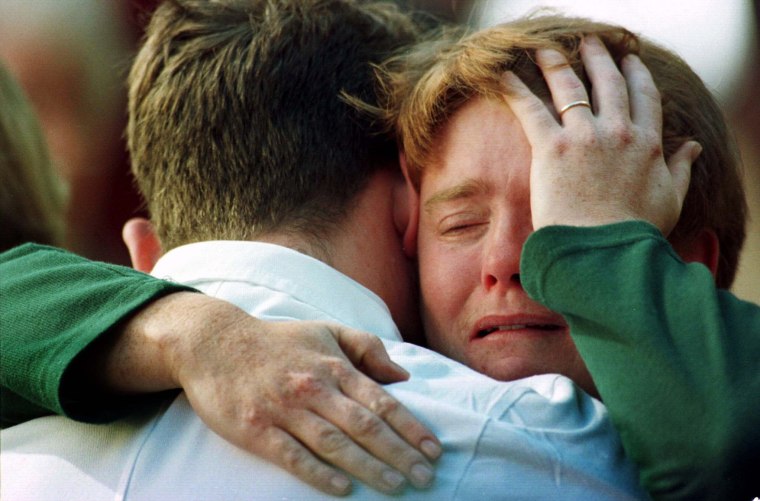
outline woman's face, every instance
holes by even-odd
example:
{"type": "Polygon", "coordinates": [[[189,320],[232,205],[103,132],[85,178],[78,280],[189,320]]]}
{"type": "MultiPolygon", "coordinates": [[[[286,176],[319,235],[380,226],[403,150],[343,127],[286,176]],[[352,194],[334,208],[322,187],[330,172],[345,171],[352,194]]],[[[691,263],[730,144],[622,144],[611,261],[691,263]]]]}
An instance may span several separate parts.
{"type": "Polygon", "coordinates": [[[504,103],[482,98],[473,98],[454,115],[438,136],[436,147],[436,161],[426,169],[421,178],[418,250],[423,318],[427,340],[432,348],[496,379],[511,380],[546,373],[560,373],[572,379],[588,393],[597,394],[590,376],[574,345],[563,317],[530,299],[521,286],[519,274],[520,253],[524,242],[532,231],[529,182],[531,157],[530,147],[516,118],[504,103]]]}

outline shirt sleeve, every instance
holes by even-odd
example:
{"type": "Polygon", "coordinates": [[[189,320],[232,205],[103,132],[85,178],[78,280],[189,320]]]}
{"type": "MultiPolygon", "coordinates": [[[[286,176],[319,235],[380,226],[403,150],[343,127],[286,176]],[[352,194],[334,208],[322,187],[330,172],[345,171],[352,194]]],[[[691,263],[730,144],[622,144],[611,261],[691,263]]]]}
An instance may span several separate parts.
{"type": "Polygon", "coordinates": [[[630,458],[638,464],[643,486],[657,499],[749,499],[760,494],[760,477],[755,473],[760,457],[760,308],[716,287],[709,269],[700,264],[685,264],[655,227],[644,222],[633,221],[592,228],[548,227],[531,234],[524,247],[521,264],[522,284],[531,297],[565,316],[571,328],[572,337],[593,378],[630,458]]]}
{"type": "Polygon", "coordinates": [[[95,394],[82,383],[68,384],[66,376],[75,359],[92,343],[148,303],[170,293],[194,289],[149,276],[126,267],[90,261],[60,249],[32,244],[26,244],[0,254],[0,389],[2,425],[7,426],[49,413],[63,414],[78,420],[93,422],[108,421],[126,415],[134,404],[156,396],[104,399],[102,394],[95,394]]]}

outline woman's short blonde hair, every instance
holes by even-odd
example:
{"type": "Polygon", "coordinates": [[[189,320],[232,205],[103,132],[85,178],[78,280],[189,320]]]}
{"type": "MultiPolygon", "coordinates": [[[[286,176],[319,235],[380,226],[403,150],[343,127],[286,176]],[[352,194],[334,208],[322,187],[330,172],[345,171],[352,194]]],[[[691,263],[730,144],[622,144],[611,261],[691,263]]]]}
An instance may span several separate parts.
{"type": "Polygon", "coordinates": [[[720,244],[720,259],[717,280],[719,287],[728,287],[732,283],[744,239],[747,209],[741,178],[741,165],[737,149],[718,104],[701,80],[680,57],[621,27],[589,20],[555,15],[538,15],[517,20],[472,33],[454,29],[441,34],[390,60],[378,69],[382,106],[372,111],[395,130],[406,157],[412,182],[417,189],[424,171],[436,164],[435,140],[442,126],[466,102],[476,95],[501,99],[505,91],[499,79],[506,70],[514,71],[539,97],[548,99],[550,94],[534,58],[535,49],[554,48],[564,53],[589,90],[590,86],[578,53],[584,35],[595,34],[602,39],[617,63],[628,53],[638,54],[651,72],[662,97],[663,109],[663,145],[666,159],[687,139],[695,139],[704,150],[693,166],[691,182],[680,220],[670,237],[671,242],[688,242],[704,228],[715,230],[720,244]]]}

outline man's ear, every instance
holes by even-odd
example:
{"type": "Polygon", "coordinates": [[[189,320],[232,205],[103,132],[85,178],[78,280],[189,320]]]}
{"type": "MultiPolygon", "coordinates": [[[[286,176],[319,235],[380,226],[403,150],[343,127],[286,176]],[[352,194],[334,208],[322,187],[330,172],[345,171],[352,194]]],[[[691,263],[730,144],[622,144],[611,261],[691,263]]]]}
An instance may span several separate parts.
{"type": "Polygon", "coordinates": [[[397,230],[402,237],[403,250],[408,257],[412,258],[416,257],[417,251],[417,239],[419,216],[419,195],[415,189],[410,179],[404,152],[400,150],[399,155],[399,161],[402,173],[404,177],[404,183],[397,189],[395,195],[395,205],[398,209],[394,215],[394,220],[397,230]]]}
{"type": "Polygon", "coordinates": [[[126,222],[123,228],[122,237],[128,249],[132,263],[134,269],[146,273],[150,273],[160,257],[162,253],[161,245],[153,227],[151,222],[144,218],[133,218],[126,222]]]}
{"type": "Polygon", "coordinates": [[[711,229],[707,228],[703,228],[696,237],[684,245],[679,245],[674,248],[683,260],[688,263],[693,262],[701,263],[708,267],[714,278],[717,274],[720,251],[720,245],[716,233],[711,229]]]}

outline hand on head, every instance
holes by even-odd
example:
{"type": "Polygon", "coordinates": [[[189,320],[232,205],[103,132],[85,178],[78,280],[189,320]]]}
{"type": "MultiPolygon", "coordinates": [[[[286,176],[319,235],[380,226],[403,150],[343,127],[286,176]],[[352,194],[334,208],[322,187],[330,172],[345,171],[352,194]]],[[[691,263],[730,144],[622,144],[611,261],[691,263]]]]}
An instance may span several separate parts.
{"type": "Polygon", "coordinates": [[[592,84],[592,99],[562,54],[552,49],[537,50],[536,58],[552,94],[553,105],[545,103],[511,72],[504,74],[505,99],[521,123],[532,149],[531,180],[531,207],[534,230],[549,225],[593,226],[634,219],[650,221],[666,236],[677,223],[689,183],[691,165],[701,151],[700,145],[693,141],[686,142],[666,161],[663,155],[662,140],[662,107],[659,93],[649,72],[636,55],[625,56],[619,70],[601,42],[595,35],[584,38],[581,47],[581,57],[592,84]]]}

